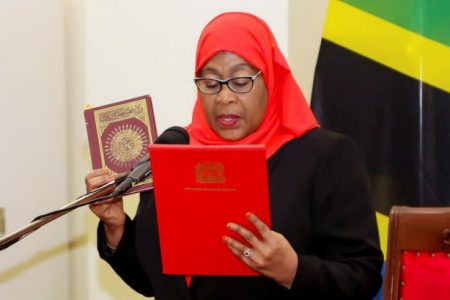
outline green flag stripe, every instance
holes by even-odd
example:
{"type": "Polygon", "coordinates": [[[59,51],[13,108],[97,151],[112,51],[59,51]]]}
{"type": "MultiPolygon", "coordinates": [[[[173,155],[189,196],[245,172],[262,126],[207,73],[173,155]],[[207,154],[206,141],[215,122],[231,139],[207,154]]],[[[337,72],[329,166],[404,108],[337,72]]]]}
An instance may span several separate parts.
{"type": "Polygon", "coordinates": [[[375,1],[367,0],[341,0],[341,1],[384,19],[397,25],[409,30],[446,45],[450,46],[450,0],[379,0],[375,1]]]}
{"type": "Polygon", "coordinates": [[[450,82],[447,77],[450,72],[450,47],[442,44],[399,26],[344,2],[335,0],[330,0],[323,34],[323,38],[383,64],[419,80],[440,88],[445,91],[450,92],[450,82]]]}

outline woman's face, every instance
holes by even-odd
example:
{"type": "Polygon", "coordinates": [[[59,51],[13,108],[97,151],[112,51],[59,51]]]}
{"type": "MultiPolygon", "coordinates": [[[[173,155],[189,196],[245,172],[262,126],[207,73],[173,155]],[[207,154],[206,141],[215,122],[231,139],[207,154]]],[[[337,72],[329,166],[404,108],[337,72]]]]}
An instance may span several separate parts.
{"type": "MultiPolygon", "coordinates": [[[[211,128],[221,137],[226,140],[239,140],[253,133],[259,126],[264,116],[267,105],[267,90],[261,73],[254,81],[252,90],[247,93],[238,93],[231,91],[225,83],[218,94],[210,95],[200,93],[201,102],[208,122],[211,128]]],[[[212,57],[201,70],[200,77],[216,79],[228,79],[243,76],[252,76],[260,72],[239,56],[230,52],[220,52],[212,57]]]]}

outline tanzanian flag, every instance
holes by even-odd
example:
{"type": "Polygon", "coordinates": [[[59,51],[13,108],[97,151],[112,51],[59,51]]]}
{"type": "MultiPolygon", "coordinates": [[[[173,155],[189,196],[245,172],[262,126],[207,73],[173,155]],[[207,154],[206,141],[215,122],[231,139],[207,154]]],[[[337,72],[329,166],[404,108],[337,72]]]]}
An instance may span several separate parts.
{"type": "Polygon", "coordinates": [[[427,206],[448,206],[450,202],[450,0],[445,0],[330,0],[315,75],[311,106],[323,127],[351,136],[359,145],[364,156],[371,180],[374,193],[383,250],[386,254],[387,234],[387,216],[392,205],[427,206]]]}

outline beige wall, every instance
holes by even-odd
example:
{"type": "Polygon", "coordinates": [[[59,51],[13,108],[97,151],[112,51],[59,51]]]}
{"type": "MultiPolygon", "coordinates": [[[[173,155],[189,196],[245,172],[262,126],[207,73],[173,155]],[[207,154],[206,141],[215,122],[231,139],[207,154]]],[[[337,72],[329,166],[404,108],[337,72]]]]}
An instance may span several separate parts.
{"type": "MultiPolygon", "coordinates": [[[[159,133],[171,125],[186,125],[190,120],[195,91],[192,81],[196,42],[201,29],[212,17],[223,11],[237,10],[253,12],[267,21],[273,30],[280,46],[290,62],[295,75],[309,99],[312,79],[327,1],[291,0],[211,1],[101,0],[2,0],[0,5],[0,99],[2,115],[0,122],[4,133],[0,149],[2,167],[0,207],[6,208],[8,232],[18,229],[38,214],[59,207],[84,192],[84,176],[90,168],[90,163],[82,110],[86,103],[98,105],[146,94],[152,95],[159,133]]],[[[0,253],[0,298],[21,299],[143,299],[124,284],[98,256],[95,247],[95,230],[97,221],[87,208],[82,208],[34,233],[11,248],[0,253]]],[[[137,199],[132,197],[126,201],[127,210],[133,215],[137,199]]]]}
{"type": "Polygon", "coordinates": [[[289,57],[288,59],[293,72],[308,101],[310,101],[314,72],[319,50],[323,27],[326,15],[326,11],[328,4],[328,0],[317,0],[313,1],[307,0],[290,0],[289,3],[289,57]]]}
{"type": "MultiPolygon", "coordinates": [[[[36,216],[49,210],[62,206],[68,198],[67,188],[66,139],[66,111],[64,69],[65,65],[64,42],[64,16],[61,1],[55,0],[1,0],[0,5],[0,137],[0,207],[5,208],[6,230],[10,233],[26,225],[36,216]]],[[[67,218],[62,218],[46,226],[7,249],[0,252],[0,299],[68,299],[69,294],[67,218]]]]}

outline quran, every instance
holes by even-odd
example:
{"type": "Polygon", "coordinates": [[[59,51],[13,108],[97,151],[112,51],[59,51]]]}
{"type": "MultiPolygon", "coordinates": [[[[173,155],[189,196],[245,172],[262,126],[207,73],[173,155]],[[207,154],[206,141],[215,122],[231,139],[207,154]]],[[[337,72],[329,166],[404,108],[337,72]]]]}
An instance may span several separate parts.
{"type": "MultiPolygon", "coordinates": [[[[88,109],[84,110],[84,114],[92,164],[93,169],[107,167],[115,173],[120,173],[129,172],[138,161],[147,154],[148,145],[151,144],[157,135],[153,110],[151,99],[148,95],[143,96],[88,109]]],[[[132,187],[126,194],[130,194],[150,189],[152,185],[151,180],[147,180],[132,187]]]]}
{"type": "Polygon", "coordinates": [[[232,253],[222,239],[225,234],[248,246],[247,241],[225,227],[228,222],[234,222],[242,225],[259,235],[254,227],[245,217],[246,212],[253,212],[269,226],[271,226],[267,170],[264,147],[247,145],[243,146],[204,146],[182,145],[149,145],[153,176],[158,228],[159,232],[163,274],[203,275],[259,275],[237,258],[232,253]]]}

